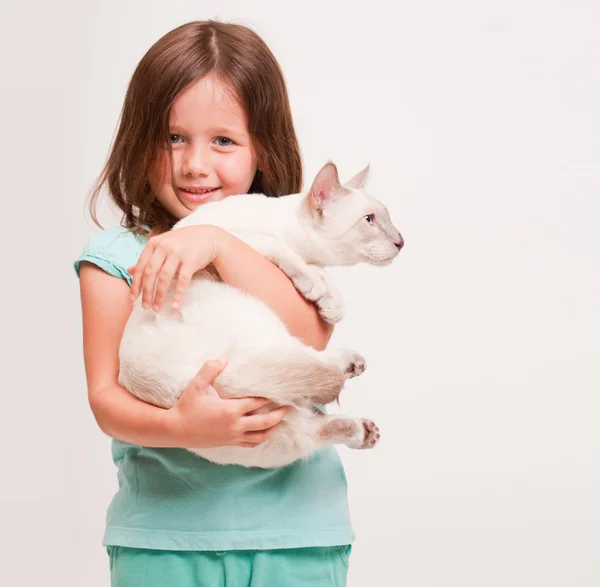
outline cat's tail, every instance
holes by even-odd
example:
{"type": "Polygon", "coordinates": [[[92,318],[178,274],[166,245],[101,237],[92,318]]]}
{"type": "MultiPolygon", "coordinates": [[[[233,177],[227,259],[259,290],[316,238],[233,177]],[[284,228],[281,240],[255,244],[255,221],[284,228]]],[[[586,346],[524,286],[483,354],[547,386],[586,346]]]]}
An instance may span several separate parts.
{"type": "Polygon", "coordinates": [[[254,396],[267,398],[278,404],[302,407],[315,403],[328,404],[338,399],[346,378],[339,368],[295,349],[290,350],[275,349],[246,360],[232,360],[225,369],[215,380],[214,385],[221,397],[228,398],[250,397],[254,396]]]}

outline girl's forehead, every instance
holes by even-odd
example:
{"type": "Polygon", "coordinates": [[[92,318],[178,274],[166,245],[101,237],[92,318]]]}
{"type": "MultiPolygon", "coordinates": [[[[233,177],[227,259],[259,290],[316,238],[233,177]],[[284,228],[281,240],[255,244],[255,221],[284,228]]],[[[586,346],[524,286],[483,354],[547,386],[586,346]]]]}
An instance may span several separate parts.
{"type": "Polygon", "coordinates": [[[195,82],[179,94],[176,98],[171,109],[170,118],[170,125],[184,127],[190,131],[204,129],[208,126],[235,130],[245,131],[247,126],[246,115],[239,101],[228,86],[208,75],[195,82]]]}

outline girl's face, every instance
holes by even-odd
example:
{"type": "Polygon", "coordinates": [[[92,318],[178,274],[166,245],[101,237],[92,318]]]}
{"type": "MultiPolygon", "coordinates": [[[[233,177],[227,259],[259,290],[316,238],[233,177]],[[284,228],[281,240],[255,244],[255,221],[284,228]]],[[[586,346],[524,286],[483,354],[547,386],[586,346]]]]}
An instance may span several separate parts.
{"type": "Polygon", "coordinates": [[[252,147],[245,112],[227,88],[212,77],[207,76],[180,93],[174,101],[170,116],[170,140],[172,145],[173,177],[185,205],[178,200],[171,184],[171,171],[168,153],[162,153],[159,158],[157,171],[162,173],[162,181],[151,182],[152,187],[163,207],[180,220],[204,203],[217,201],[229,196],[248,193],[257,169],[256,156],[252,147]]]}

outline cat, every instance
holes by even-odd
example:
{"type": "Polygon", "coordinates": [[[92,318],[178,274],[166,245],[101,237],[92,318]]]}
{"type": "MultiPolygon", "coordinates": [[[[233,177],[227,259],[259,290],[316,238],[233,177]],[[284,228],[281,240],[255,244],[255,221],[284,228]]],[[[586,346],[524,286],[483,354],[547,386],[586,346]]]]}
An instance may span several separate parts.
{"type": "MultiPolygon", "coordinates": [[[[282,467],[313,454],[319,447],[329,444],[344,444],[352,448],[372,448],[379,441],[378,429],[372,421],[362,418],[326,414],[314,404],[329,404],[337,399],[346,380],[362,373],[366,366],[364,358],[355,351],[344,349],[317,351],[290,334],[279,318],[264,302],[222,282],[212,266],[194,275],[180,309],[173,309],[169,303],[159,312],[143,309],[138,298],[125,328],[120,347],[120,383],[138,398],[164,408],[174,406],[186,385],[205,361],[219,357],[228,359],[227,367],[214,381],[214,387],[222,398],[258,396],[273,400],[262,412],[276,405],[293,406],[270,439],[255,447],[227,447],[188,449],[196,454],[215,463],[267,468],[282,467]]],[[[253,247],[286,273],[303,296],[316,304],[323,319],[331,323],[339,322],[343,315],[342,298],[322,267],[365,262],[380,266],[389,264],[398,254],[405,241],[392,223],[384,205],[367,194],[364,187],[369,171],[369,165],[344,185],[340,184],[336,166],[330,161],[317,174],[308,193],[275,198],[259,194],[235,196],[199,207],[175,225],[172,230],[187,226],[209,224],[221,227],[253,247]]]]}

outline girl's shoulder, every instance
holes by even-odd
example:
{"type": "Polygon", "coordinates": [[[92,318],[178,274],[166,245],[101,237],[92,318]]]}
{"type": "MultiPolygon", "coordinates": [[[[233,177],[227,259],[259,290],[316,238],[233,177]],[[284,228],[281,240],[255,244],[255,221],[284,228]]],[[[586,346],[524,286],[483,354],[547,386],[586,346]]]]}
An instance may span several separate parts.
{"type": "Polygon", "coordinates": [[[89,238],[80,255],[73,264],[76,273],[79,277],[80,264],[85,261],[93,263],[111,275],[125,279],[131,286],[131,277],[126,269],[137,263],[140,255],[147,242],[146,236],[131,232],[125,227],[120,226],[93,233],[89,238]]]}
{"type": "Polygon", "coordinates": [[[135,233],[122,226],[112,228],[91,234],[85,246],[85,249],[103,252],[118,252],[124,249],[132,249],[141,252],[147,242],[147,238],[141,234],[135,233]]]}

